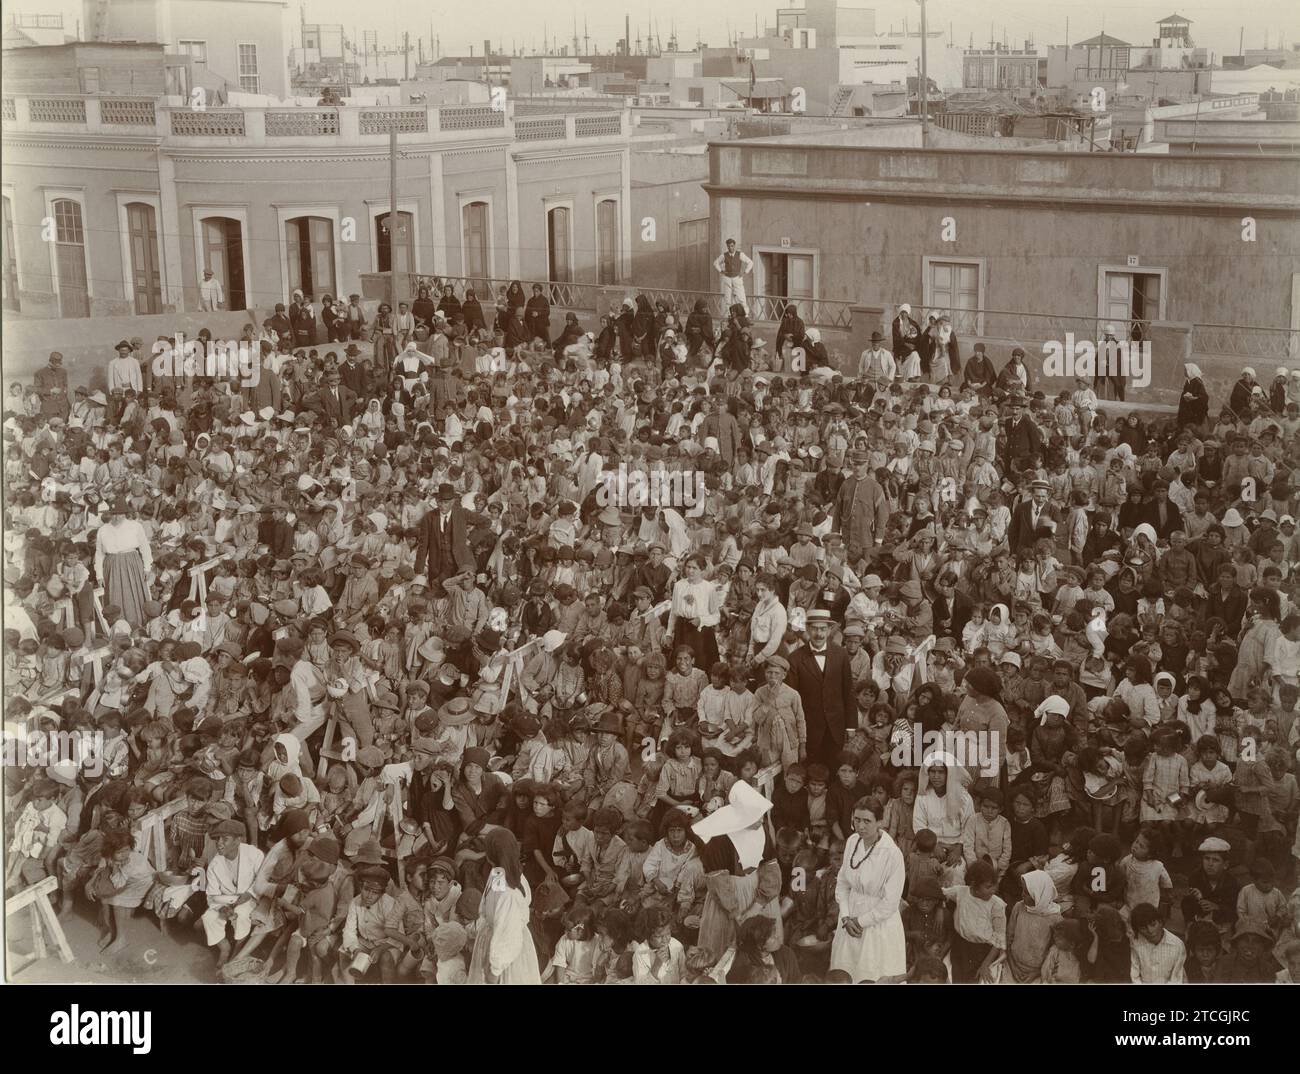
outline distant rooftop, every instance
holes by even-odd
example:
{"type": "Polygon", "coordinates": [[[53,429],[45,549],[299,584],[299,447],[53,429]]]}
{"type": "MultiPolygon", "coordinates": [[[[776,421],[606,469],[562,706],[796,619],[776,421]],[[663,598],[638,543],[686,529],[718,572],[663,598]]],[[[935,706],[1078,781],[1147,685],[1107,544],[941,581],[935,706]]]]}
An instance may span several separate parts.
{"type": "Polygon", "coordinates": [[[1190,24],[1191,20],[1176,13],[1157,21],[1157,25],[1161,25],[1173,23],[1183,23],[1190,24]]]}
{"type": "Polygon", "coordinates": [[[1111,47],[1132,47],[1130,43],[1106,34],[1103,32],[1091,38],[1077,43],[1074,47],[1094,47],[1098,46],[1111,47]]]}
{"type": "Polygon", "coordinates": [[[61,14],[41,14],[24,13],[10,15],[9,26],[15,26],[21,29],[63,29],[63,18],[61,14]]]}

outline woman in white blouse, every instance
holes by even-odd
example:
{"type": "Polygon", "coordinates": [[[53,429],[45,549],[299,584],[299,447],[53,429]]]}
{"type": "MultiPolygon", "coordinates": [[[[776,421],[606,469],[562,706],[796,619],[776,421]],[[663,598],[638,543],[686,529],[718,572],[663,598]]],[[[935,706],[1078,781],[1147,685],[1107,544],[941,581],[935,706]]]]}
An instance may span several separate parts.
{"type": "Polygon", "coordinates": [[[759,665],[778,652],[784,640],[788,616],[776,593],[776,578],[770,574],[764,573],[755,580],[756,605],[751,616],[749,635],[750,639],[750,662],[759,665]]]}
{"type": "Polygon", "coordinates": [[[147,533],[139,522],[128,517],[128,507],[125,500],[117,500],[109,510],[107,520],[97,531],[95,558],[96,577],[105,589],[104,604],[120,606],[124,618],[135,628],[142,627],[147,620],[143,606],[150,598],[148,580],[153,568],[152,554],[147,533]]]}
{"type": "Polygon", "coordinates": [[[673,639],[673,650],[684,644],[694,652],[696,667],[710,669],[720,659],[715,631],[720,621],[722,594],[717,584],[704,578],[705,561],[703,556],[693,554],[684,561],[684,577],[678,580],[673,587],[667,632],[673,639]]]}
{"type": "Polygon", "coordinates": [[[905,874],[903,853],[882,826],[883,808],[873,799],[865,796],[854,805],[852,816],[853,833],[847,840],[835,890],[839,918],[831,949],[830,968],[848,972],[854,983],[899,980],[906,972],[906,941],[900,910],[905,874]]]}

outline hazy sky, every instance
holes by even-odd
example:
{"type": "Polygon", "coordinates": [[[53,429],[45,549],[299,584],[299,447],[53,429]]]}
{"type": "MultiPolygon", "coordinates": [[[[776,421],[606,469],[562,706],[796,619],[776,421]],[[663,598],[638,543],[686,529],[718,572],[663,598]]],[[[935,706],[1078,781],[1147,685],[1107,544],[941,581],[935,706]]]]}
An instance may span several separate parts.
{"type": "MultiPolygon", "coordinates": [[[[377,30],[381,44],[395,43],[404,29],[414,39],[439,34],[444,53],[466,54],[472,43],[479,54],[485,35],[508,50],[513,40],[526,49],[542,48],[543,31],[563,44],[571,40],[575,16],[581,36],[584,17],[594,46],[607,52],[623,34],[623,14],[633,17],[633,39],[657,18],[659,39],[665,44],[675,21],[680,45],[690,47],[698,34],[711,46],[725,45],[729,31],[752,34],[757,16],[760,26],[773,21],[778,1],[736,0],[715,5],[693,0],[542,0],[494,0],[482,4],[388,0],[359,5],[352,0],[306,0],[308,22],[342,22],[349,37],[366,29],[377,30]]],[[[1222,54],[1237,52],[1240,30],[1244,27],[1246,48],[1269,46],[1300,36],[1293,0],[1254,0],[1250,3],[1187,3],[1182,0],[1131,0],[1125,3],[1085,0],[930,0],[926,8],[932,24],[946,29],[951,25],[957,43],[987,44],[990,35],[1019,44],[1031,36],[1038,45],[1065,43],[1067,17],[1070,40],[1079,41],[1102,30],[1136,45],[1150,44],[1157,20],[1175,12],[1191,19],[1194,42],[1222,54]]],[[[855,0],[855,6],[875,8],[878,28],[918,24],[920,8],[916,0],[855,0]]],[[[5,12],[63,12],[68,28],[81,16],[81,5],[60,0],[4,0],[5,12]]],[[[299,3],[290,2],[293,19],[298,21],[299,3]]]]}

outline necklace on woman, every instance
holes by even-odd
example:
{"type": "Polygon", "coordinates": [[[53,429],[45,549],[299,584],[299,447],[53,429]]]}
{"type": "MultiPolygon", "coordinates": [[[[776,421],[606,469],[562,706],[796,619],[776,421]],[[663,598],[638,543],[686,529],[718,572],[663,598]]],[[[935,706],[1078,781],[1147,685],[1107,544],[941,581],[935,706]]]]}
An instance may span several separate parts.
{"type": "Polygon", "coordinates": [[[863,846],[863,841],[859,837],[859,843],[850,856],[850,866],[851,870],[855,870],[864,865],[874,851],[880,840],[878,835],[876,840],[868,847],[866,853],[859,862],[854,860],[857,853],[863,846]]]}

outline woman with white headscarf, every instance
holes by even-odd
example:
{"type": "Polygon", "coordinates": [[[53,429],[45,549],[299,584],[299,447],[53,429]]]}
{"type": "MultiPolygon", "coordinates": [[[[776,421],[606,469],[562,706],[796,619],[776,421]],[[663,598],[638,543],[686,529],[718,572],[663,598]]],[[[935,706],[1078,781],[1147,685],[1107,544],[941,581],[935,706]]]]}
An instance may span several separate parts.
{"type": "Polygon", "coordinates": [[[910,341],[913,351],[919,342],[920,332],[920,325],[911,317],[911,308],[908,303],[899,304],[897,316],[891,321],[892,351],[896,360],[900,360],[905,349],[903,344],[910,341]]]}
{"type": "Polygon", "coordinates": [[[922,790],[918,793],[913,809],[913,831],[927,829],[935,833],[939,857],[955,865],[964,859],[962,837],[964,824],[974,813],[973,801],[966,788],[972,778],[971,773],[950,754],[940,751],[931,754],[923,760],[920,777],[922,790]]]}
{"type": "Polygon", "coordinates": [[[1204,427],[1208,414],[1209,396],[1199,368],[1195,363],[1184,363],[1185,381],[1179,403],[1177,419],[1177,425],[1180,429],[1189,426],[1198,429],[1204,427]]]}

